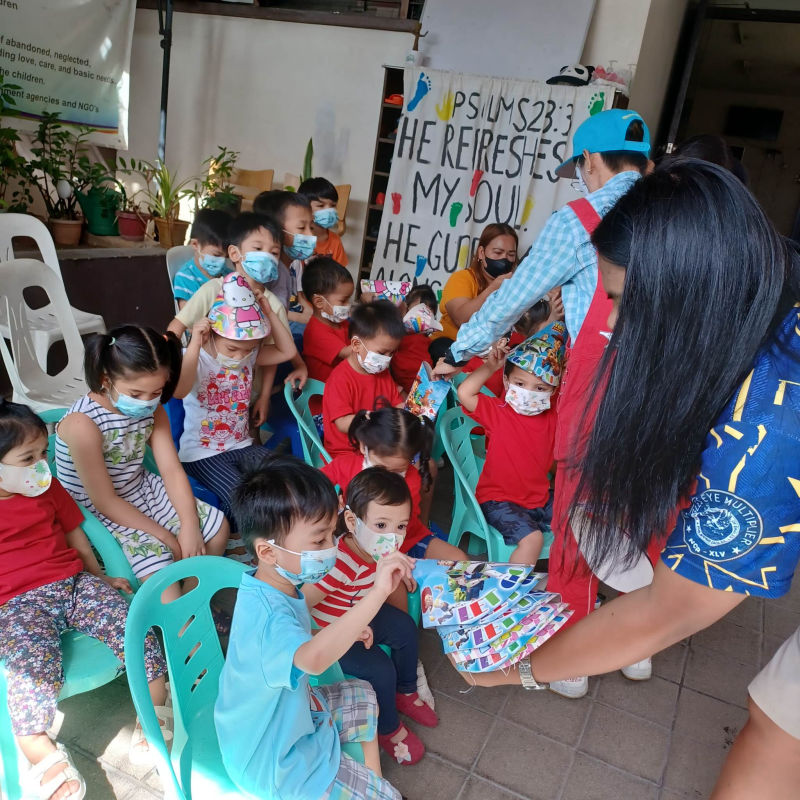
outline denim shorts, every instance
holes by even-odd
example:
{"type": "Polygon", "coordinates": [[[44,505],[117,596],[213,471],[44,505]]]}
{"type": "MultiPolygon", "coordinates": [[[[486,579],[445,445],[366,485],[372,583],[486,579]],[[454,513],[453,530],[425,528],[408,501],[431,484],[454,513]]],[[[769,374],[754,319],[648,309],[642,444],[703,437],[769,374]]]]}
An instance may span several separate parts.
{"type": "Polygon", "coordinates": [[[488,524],[497,529],[503,537],[505,544],[510,546],[519,544],[525,537],[535,531],[549,531],[553,512],[553,496],[551,491],[547,503],[541,508],[529,509],[511,501],[496,501],[492,500],[481,503],[481,508],[488,524]]]}

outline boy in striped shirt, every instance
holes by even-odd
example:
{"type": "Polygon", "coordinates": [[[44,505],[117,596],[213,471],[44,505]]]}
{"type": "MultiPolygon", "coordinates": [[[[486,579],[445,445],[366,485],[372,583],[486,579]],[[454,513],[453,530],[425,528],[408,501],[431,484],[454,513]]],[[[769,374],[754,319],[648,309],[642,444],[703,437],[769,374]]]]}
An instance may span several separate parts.
{"type": "MultiPolygon", "coordinates": [[[[319,583],[302,589],[314,620],[323,628],[340,618],[371,589],[375,578],[376,562],[382,557],[399,550],[405,536],[411,513],[411,498],[404,478],[381,467],[371,467],[354,476],[346,491],[348,505],[343,515],[347,533],[339,540],[335,566],[319,583]]],[[[418,649],[417,628],[410,615],[385,602],[362,636],[339,660],[344,673],[369,681],[376,693],[379,707],[378,740],[381,747],[400,765],[415,764],[426,752],[422,741],[399,720],[398,712],[425,726],[436,727],[438,718],[432,709],[420,699],[416,689],[418,649]],[[385,645],[392,651],[389,658],[378,645],[385,645]]],[[[413,589],[413,581],[406,588],[413,589]]]]}

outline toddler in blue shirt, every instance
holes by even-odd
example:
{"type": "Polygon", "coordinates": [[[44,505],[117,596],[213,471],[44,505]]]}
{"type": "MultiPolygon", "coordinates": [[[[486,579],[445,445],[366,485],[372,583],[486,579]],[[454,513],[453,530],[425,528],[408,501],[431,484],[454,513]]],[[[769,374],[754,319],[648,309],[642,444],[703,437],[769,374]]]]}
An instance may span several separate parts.
{"type": "Polygon", "coordinates": [[[360,640],[367,640],[369,623],[402,579],[410,578],[413,560],[397,552],[379,561],[373,588],[350,611],[312,637],[310,615],[298,586],[319,581],[335,563],[334,531],[339,503],[333,485],[322,473],[292,457],[270,457],[244,475],[231,500],[242,537],[258,567],[244,575],[238,591],[226,661],[221,676],[214,717],[224,765],[237,788],[251,796],[298,800],[400,800],[401,796],[381,775],[376,731],[378,706],[373,688],[363,680],[350,680],[311,687],[308,675],[320,675],[360,640]],[[343,754],[340,744],[360,741],[364,752],[363,764],[343,754]]]}

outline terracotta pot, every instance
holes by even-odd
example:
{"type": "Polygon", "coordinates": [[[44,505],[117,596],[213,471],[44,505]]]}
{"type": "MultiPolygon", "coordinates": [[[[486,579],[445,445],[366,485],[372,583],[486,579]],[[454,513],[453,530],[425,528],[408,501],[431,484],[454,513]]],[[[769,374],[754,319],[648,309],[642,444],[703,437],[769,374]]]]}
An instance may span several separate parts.
{"type": "Polygon", "coordinates": [[[80,242],[83,224],[83,220],[74,220],[50,218],[49,222],[55,245],[60,246],[76,246],[80,242]]]}
{"type": "Polygon", "coordinates": [[[122,238],[131,241],[142,241],[145,237],[146,227],[150,218],[150,214],[141,214],[136,212],[122,211],[117,211],[117,218],[119,229],[119,233],[122,238]]]}
{"type": "Polygon", "coordinates": [[[190,223],[179,219],[169,220],[159,217],[155,217],[154,220],[158,234],[159,243],[161,247],[168,249],[174,246],[182,245],[185,243],[186,235],[190,223]]]}

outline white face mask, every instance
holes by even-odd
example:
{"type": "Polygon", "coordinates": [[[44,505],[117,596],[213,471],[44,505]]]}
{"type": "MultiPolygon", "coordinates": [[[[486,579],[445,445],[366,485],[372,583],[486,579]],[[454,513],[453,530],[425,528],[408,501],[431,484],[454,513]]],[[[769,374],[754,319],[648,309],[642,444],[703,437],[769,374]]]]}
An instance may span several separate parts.
{"type": "Polygon", "coordinates": [[[361,548],[376,560],[399,550],[405,536],[395,533],[377,532],[370,529],[361,519],[356,518],[354,536],[356,541],[361,548]]]}
{"type": "Polygon", "coordinates": [[[575,180],[577,183],[577,189],[581,194],[585,196],[591,193],[589,188],[584,179],[580,168],[576,161],[575,168],[575,180]]]}
{"type": "Polygon", "coordinates": [[[548,391],[530,390],[514,385],[508,385],[505,397],[505,401],[517,413],[524,416],[533,416],[550,409],[550,401],[551,395],[548,391]]]}
{"type": "Polygon", "coordinates": [[[348,320],[350,317],[351,305],[341,305],[333,306],[326,300],[326,302],[331,309],[332,313],[322,311],[321,316],[325,319],[335,324],[339,324],[348,320]]]}
{"type": "Polygon", "coordinates": [[[40,496],[51,486],[52,474],[46,460],[43,459],[29,466],[19,466],[0,464],[0,488],[7,492],[32,497],[40,496]]]}
{"type": "Polygon", "coordinates": [[[383,372],[389,367],[392,357],[374,352],[367,349],[366,356],[357,355],[358,361],[362,368],[369,374],[377,374],[383,372]]]}

